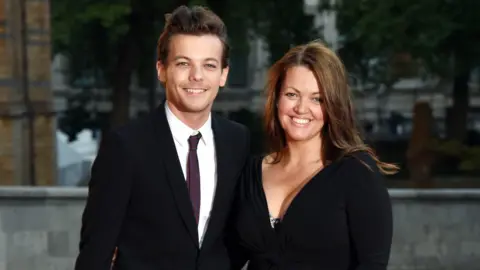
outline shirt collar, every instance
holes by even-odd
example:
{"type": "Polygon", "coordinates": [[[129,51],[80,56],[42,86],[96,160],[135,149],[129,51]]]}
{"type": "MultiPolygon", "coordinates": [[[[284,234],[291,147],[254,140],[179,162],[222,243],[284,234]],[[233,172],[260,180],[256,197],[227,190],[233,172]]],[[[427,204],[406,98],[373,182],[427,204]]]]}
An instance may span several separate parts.
{"type": "Polygon", "coordinates": [[[213,133],[211,125],[211,113],[209,113],[208,119],[200,129],[196,130],[191,128],[185,124],[179,119],[175,115],[170,109],[167,102],[165,102],[165,109],[167,121],[168,121],[173,138],[182,146],[188,146],[188,139],[191,135],[195,135],[198,131],[202,134],[201,141],[204,145],[208,145],[213,143],[213,133]]]}

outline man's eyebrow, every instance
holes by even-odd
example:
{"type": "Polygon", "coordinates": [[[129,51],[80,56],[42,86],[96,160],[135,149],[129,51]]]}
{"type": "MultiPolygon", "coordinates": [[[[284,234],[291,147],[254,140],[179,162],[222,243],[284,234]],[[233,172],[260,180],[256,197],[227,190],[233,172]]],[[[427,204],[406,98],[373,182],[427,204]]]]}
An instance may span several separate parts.
{"type": "MultiPolygon", "coordinates": [[[[190,60],[188,61],[193,60],[186,56],[180,55],[179,56],[175,56],[173,60],[179,60],[181,59],[188,60],[190,60]]],[[[217,63],[220,61],[215,58],[211,57],[204,59],[204,61],[213,61],[217,63]]]]}
{"type": "Polygon", "coordinates": [[[185,59],[186,60],[191,60],[191,59],[185,56],[179,55],[181,56],[175,56],[173,60],[185,59]]]}

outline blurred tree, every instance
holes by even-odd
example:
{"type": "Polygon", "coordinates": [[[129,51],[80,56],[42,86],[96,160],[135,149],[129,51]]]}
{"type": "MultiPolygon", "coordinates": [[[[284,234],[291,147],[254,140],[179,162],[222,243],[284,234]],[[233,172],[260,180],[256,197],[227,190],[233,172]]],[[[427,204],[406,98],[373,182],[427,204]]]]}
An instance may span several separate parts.
{"type": "Polygon", "coordinates": [[[404,37],[405,28],[411,23],[410,15],[403,6],[403,1],[384,0],[386,1],[372,0],[361,1],[351,0],[343,0],[341,6],[325,1],[320,5],[320,11],[335,11],[337,15],[337,27],[340,37],[340,47],[338,53],[349,71],[353,88],[365,96],[373,96],[377,101],[377,124],[381,124],[383,111],[382,104],[385,104],[394,84],[402,77],[407,77],[415,75],[414,64],[405,46],[408,42],[408,38],[404,37]]]}
{"type": "Polygon", "coordinates": [[[425,0],[421,1],[411,0],[398,1],[390,0],[341,0],[341,4],[331,5],[329,1],[324,0],[319,10],[335,10],[337,14],[338,29],[340,33],[343,46],[339,53],[350,71],[358,81],[358,85],[376,88],[377,84],[389,86],[400,77],[434,75],[453,80],[453,90],[452,95],[453,101],[452,116],[446,123],[449,137],[462,141],[466,136],[469,99],[468,86],[471,70],[480,63],[480,23],[478,19],[478,10],[480,10],[480,1],[474,0],[460,0],[456,1],[442,0],[425,0]]]}
{"type": "Polygon", "coordinates": [[[233,0],[218,1],[212,0],[180,0],[158,1],[136,0],[86,0],[72,1],[52,0],[52,37],[54,53],[63,53],[68,57],[70,82],[85,88],[85,82],[90,81],[88,87],[112,89],[112,99],[113,107],[109,124],[110,128],[120,125],[129,119],[130,89],[132,75],[136,75],[140,86],[149,90],[150,108],[154,107],[156,102],[154,92],[156,86],[155,65],[156,58],[155,44],[164,24],[164,14],[170,12],[176,7],[183,4],[198,4],[208,6],[224,20],[228,28],[232,54],[231,73],[242,72],[238,69],[247,69],[246,62],[253,34],[267,42],[271,62],[278,59],[293,45],[305,42],[318,36],[314,28],[312,16],[303,14],[303,1],[273,0],[260,0],[245,3],[233,0]]]}
{"type": "Polygon", "coordinates": [[[72,1],[52,0],[52,40],[54,53],[63,53],[69,58],[69,73],[71,82],[78,81],[94,74],[95,81],[102,81],[106,84],[100,86],[112,88],[112,99],[113,109],[111,113],[110,127],[114,127],[122,124],[129,119],[130,89],[132,74],[138,74],[140,85],[155,90],[155,73],[155,44],[164,22],[164,14],[171,11],[175,7],[189,2],[185,0],[157,1],[137,0],[86,0],[72,1]]]}
{"type": "Polygon", "coordinates": [[[230,112],[228,118],[232,120],[242,124],[248,127],[251,133],[251,154],[256,155],[260,154],[264,154],[265,149],[264,146],[264,141],[265,137],[264,130],[262,124],[262,120],[261,115],[246,109],[239,109],[241,110],[230,112]]]}
{"type": "MultiPolygon", "coordinates": [[[[453,80],[451,117],[448,118],[446,125],[448,138],[464,142],[467,136],[467,124],[470,102],[469,83],[472,71],[480,64],[480,20],[479,16],[480,6],[480,1],[476,0],[463,0],[451,1],[443,0],[442,7],[450,16],[446,18],[452,26],[450,33],[435,47],[434,54],[429,56],[435,60],[435,56],[444,58],[453,63],[453,70],[452,74],[453,80]]],[[[428,58],[429,62],[433,62],[428,58]]]]}
{"type": "Polygon", "coordinates": [[[69,142],[76,140],[78,133],[82,131],[82,130],[91,126],[91,116],[86,108],[90,100],[89,93],[85,91],[74,95],[70,96],[67,101],[68,105],[67,110],[64,114],[60,116],[59,121],[59,129],[63,131],[68,137],[69,142]]]}
{"type": "Polygon", "coordinates": [[[272,64],[279,59],[293,46],[308,42],[312,40],[321,38],[319,30],[314,23],[314,16],[305,13],[305,6],[304,1],[278,0],[257,0],[250,3],[250,15],[256,35],[265,41],[269,55],[269,64],[272,64]]]}
{"type": "Polygon", "coordinates": [[[223,19],[228,29],[229,43],[231,49],[230,54],[230,68],[228,82],[227,86],[236,86],[245,87],[247,82],[246,73],[248,66],[248,57],[250,50],[250,36],[252,29],[253,18],[249,16],[252,3],[235,0],[226,0],[222,1],[212,0],[192,0],[192,3],[196,3],[207,6],[223,19]]]}
{"type": "Polygon", "coordinates": [[[456,162],[459,170],[463,172],[472,173],[472,174],[480,172],[480,146],[474,146],[466,145],[454,140],[443,141],[436,139],[429,144],[430,149],[435,153],[440,156],[445,157],[449,157],[454,158],[452,161],[456,162]]]}

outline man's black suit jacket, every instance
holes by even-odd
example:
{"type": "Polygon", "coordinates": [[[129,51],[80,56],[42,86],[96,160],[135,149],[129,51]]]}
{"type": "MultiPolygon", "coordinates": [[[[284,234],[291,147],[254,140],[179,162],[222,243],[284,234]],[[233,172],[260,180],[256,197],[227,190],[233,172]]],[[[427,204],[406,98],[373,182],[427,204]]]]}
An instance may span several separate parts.
{"type": "Polygon", "coordinates": [[[238,179],[249,152],[250,137],[246,127],[212,114],[212,122],[217,158],[217,185],[209,223],[201,248],[199,248],[197,227],[183,174],[171,133],[162,104],[148,116],[132,122],[108,135],[102,143],[93,166],[87,203],[82,218],[80,250],[75,266],[75,270],[109,270],[114,250],[119,247],[113,269],[122,270],[197,269],[240,269],[242,262],[234,241],[230,241],[228,230],[228,223],[238,179]]]}

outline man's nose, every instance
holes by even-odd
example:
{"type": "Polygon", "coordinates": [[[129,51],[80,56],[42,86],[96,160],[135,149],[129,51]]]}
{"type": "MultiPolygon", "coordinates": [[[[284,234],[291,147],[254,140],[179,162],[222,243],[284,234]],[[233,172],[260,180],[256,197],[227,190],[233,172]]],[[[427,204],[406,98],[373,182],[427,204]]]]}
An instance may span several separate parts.
{"type": "Polygon", "coordinates": [[[203,80],[203,71],[201,67],[196,66],[192,66],[191,70],[190,71],[190,80],[196,81],[200,81],[203,80]]]}

